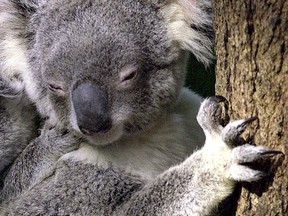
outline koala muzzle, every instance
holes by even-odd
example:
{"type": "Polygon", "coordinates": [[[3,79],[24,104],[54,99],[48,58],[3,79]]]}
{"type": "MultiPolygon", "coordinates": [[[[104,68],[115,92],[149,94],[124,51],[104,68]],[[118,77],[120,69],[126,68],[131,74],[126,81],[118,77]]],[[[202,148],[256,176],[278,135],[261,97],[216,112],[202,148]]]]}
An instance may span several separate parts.
{"type": "Polygon", "coordinates": [[[112,121],[109,114],[108,107],[108,95],[106,90],[102,87],[94,83],[90,82],[86,82],[78,85],[74,86],[72,93],[72,101],[76,116],[78,126],[80,130],[83,134],[91,136],[96,133],[106,133],[111,129],[112,125],[112,121]]]}

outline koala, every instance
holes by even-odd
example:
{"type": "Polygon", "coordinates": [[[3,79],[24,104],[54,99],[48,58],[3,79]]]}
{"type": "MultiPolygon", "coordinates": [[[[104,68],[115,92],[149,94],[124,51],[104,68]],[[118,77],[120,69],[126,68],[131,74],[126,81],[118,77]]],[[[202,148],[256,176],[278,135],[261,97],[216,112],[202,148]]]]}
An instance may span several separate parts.
{"type": "MultiPolygon", "coordinates": [[[[22,79],[20,74],[24,66],[21,61],[22,53],[17,51],[17,47],[14,47],[14,43],[18,43],[16,35],[20,33],[10,29],[12,31],[4,31],[5,28],[13,27],[9,24],[8,12],[6,15],[2,12],[6,10],[5,5],[5,1],[0,1],[1,14],[0,15],[0,24],[1,28],[0,33],[0,182],[2,180],[5,170],[28,144],[32,139],[36,137],[39,120],[37,112],[35,107],[25,93],[22,79]]],[[[14,28],[18,28],[22,23],[15,23],[14,28]]],[[[0,187],[1,189],[1,182],[0,187]]]]}
{"type": "Polygon", "coordinates": [[[78,160],[69,157],[64,153],[78,148],[77,143],[85,141],[78,138],[70,133],[61,133],[55,128],[45,129],[40,137],[30,144],[17,159],[12,173],[6,177],[12,180],[12,190],[23,187],[24,191],[13,198],[3,203],[0,209],[1,215],[202,215],[211,215],[220,202],[230,194],[238,181],[244,181],[251,182],[261,179],[266,173],[250,168],[249,164],[279,152],[266,149],[262,146],[256,146],[245,143],[241,137],[247,125],[258,118],[251,118],[232,121],[224,125],[226,118],[222,119],[222,111],[221,102],[226,102],[224,98],[219,96],[206,99],[201,105],[197,118],[206,136],[205,144],[200,150],[196,151],[183,162],[168,169],[151,180],[130,169],[125,169],[113,163],[107,166],[101,164],[78,160]],[[50,173],[46,173],[39,182],[39,169],[44,164],[55,164],[50,173]],[[57,163],[53,163],[53,157],[57,157],[57,163]],[[29,165],[24,162],[29,157],[29,165]],[[37,182],[32,181],[38,178],[37,182]],[[25,179],[26,175],[30,177],[25,179]],[[58,159],[63,154],[62,158],[58,159]]]}
{"type": "Polygon", "coordinates": [[[246,163],[254,162],[266,155],[278,153],[264,148],[239,142],[241,134],[254,118],[227,123],[227,118],[222,119],[222,111],[220,103],[225,101],[223,97],[210,98],[201,103],[203,99],[183,86],[185,78],[185,65],[188,51],[192,52],[202,63],[208,64],[212,57],[211,50],[212,42],[204,31],[212,25],[211,2],[206,0],[145,0],[102,1],[81,0],[2,0],[1,5],[0,20],[3,24],[1,42],[1,51],[7,66],[0,73],[11,76],[19,75],[19,86],[36,107],[41,117],[47,119],[39,137],[33,140],[16,159],[5,176],[1,197],[0,215],[210,215],[218,204],[230,194],[238,181],[255,181],[263,177],[265,173],[249,168],[246,163]],[[20,62],[12,60],[18,58],[20,62]]]}
{"type": "Polygon", "coordinates": [[[65,129],[72,131],[88,142],[80,146],[78,156],[93,163],[98,160],[102,164],[110,164],[114,159],[119,166],[126,167],[128,163],[130,168],[140,172],[148,178],[153,178],[171,166],[182,161],[204,142],[204,134],[195,119],[202,98],[183,87],[185,76],[186,49],[192,51],[198,59],[207,64],[212,56],[210,39],[198,28],[211,25],[210,5],[209,1],[200,1],[196,4],[189,1],[128,1],[122,2],[102,1],[98,2],[88,1],[2,1],[1,20],[3,24],[2,50],[5,62],[9,63],[2,73],[21,77],[20,85],[33,103],[42,118],[47,118],[50,125],[57,125],[60,130],[65,129]],[[113,146],[120,146],[123,153],[107,150],[113,146]],[[142,151],[139,157],[130,156],[142,151]],[[21,61],[21,67],[13,59],[21,61]],[[103,149],[108,151],[104,154],[100,153],[103,149]],[[18,50],[16,54],[8,50],[18,50]],[[188,37],[181,37],[183,32],[188,37]],[[155,154],[154,160],[150,157],[155,154]]]}
{"type": "Polygon", "coordinates": [[[28,144],[37,134],[38,119],[36,110],[27,97],[24,93],[17,91],[15,84],[13,87],[12,83],[5,79],[0,76],[0,138],[1,142],[0,147],[0,179],[2,179],[5,170],[28,144]]]}

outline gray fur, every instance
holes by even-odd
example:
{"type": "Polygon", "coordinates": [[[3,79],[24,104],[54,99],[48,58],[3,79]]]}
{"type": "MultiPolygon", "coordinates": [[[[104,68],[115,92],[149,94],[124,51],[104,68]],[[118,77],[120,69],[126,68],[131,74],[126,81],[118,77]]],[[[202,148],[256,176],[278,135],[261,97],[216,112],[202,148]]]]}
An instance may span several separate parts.
{"type": "MultiPolygon", "coordinates": [[[[119,168],[112,164],[108,167],[102,167],[96,164],[87,164],[80,161],[68,160],[62,160],[58,161],[52,171],[39,182],[29,183],[21,194],[2,206],[1,215],[119,215],[210,215],[217,204],[231,193],[237,181],[253,181],[261,179],[264,173],[257,171],[245,166],[239,158],[240,154],[244,158],[249,157],[249,163],[259,159],[259,150],[265,153],[264,147],[256,147],[249,145],[243,145],[232,149],[221,140],[221,134],[215,131],[208,135],[218,136],[219,140],[215,143],[206,143],[203,148],[193,154],[181,164],[171,168],[151,181],[147,181],[136,174],[119,168]],[[211,151],[211,144],[213,144],[216,151],[211,151]]],[[[63,149],[75,148],[76,139],[69,133],[64,135],[58,134],[56,129],[51,129],[43,132],[42,139],[33,147],[40,148],[32,151],[28,147],[18,159],[28,154],[32,157],[27,160],[34,162],[32,158],[41,159],[38,163],[43,166],[51,155],[60,155],[64,153],[63,149]],[[37,155],[37,151],[41,151],[41,155],[37,155]]],[[[212,118],[199,119],[201,125],[210,124],[215,124],[214,110],[216,106],[214,99],[204,101],[199,112],[199,117],[204,113],[212,118]]],[[[39,174],[31,172],[30,180],[39,174]]],[[[17,168],[21,165],[16,165],[13,176],[18,172],[17,168]]],[[[38,167],[37,163],[34,163],[30,167],[38,167]]],[[[13,187],[23,187],[23,185],[13,185],[13,187]]],[[[229,124],[223,128],[232,126],[229,124]]]]}
{"type": "Polygon", "coordinates": [[[1,180],[3,177],[3,172],[13,161],[37,134],[38,120],[38,115],[35,107],[24,92],[24,86],[22,78],[20,74],[23,72],[23,66],[20,48],[22,45],[18,39],[27,38],[28,34],[26,26],[27,26],[27,21],[26,16],[30,13],[28,10],[28,4],[25,9],[20,7],[16,7],[11,1],[1,0],[0,3],[0,24],[1,28],[0,33],[0,166],[1,180]],[[13,45],[18,46],[20,47],[13,47],[13,45]]]}
{"type": "MultiPolygon", "coordinates": [[[[36,135],[37,125],[37,116],[35,108],[26,96],[9,85],[9,83],[0,77],[0,174],[5,170],[21,152],[36,135]]],[[[2,178],[2,174],[1,174],[0,179],[2,178]]]]}
{"type": "MultiPolygon", "coordinates": [[[[0,22],[8,21],[0,33],[1,74],[16,86],[18,91],[23,89],[36,106],[41,116],[48,118],[40,136],[30,143],[16,160],[7,173],[1,195],[2,203],[0,209],[0,215],[208,215],[224,199],[231,193],[237,181],[254,181],[262,177],[262,172],[253,170],[239,163],[243,157],[252,162],[259,158],[259,149],[236,143],[243,130],[235,132],[235,123],[224,124],[218,98],[210,98],[202,103],[197,118],[206,136],[205,146],[201,148],[204,135],[195,118],[202,98],[183,87],[185,75],[184,69],[187,50],[192,52],[205,63],[209,62],[211,42],[205,34],[199,30],[211,27],[210,1],[171,0],[142,1],[144,0],[103,1],[81,0],[37,0],[39,1],[2,0],[0,12],[0,22]],[[228,139],[225,135],[234,137],[228,139]]],[[[267,151],[261,147],[262,153],[267,151]]]]}
{"type": "Polygon", "coordinates": [[[64,154],[77,148],[79,143],[79,139],[68,133],[68,131],[60,131],[50,127],[46,125],[43,130],[42,134],[30,143],[21,154],[17,158],[9,170],[5,177],[4,186],[0,194],[0,201],[3,201],[9,198],[14,197],[23,191],[28,189],[36,184],[40,182],[51,172],[53,172],[54,166],[57,160],[64,154]]]}

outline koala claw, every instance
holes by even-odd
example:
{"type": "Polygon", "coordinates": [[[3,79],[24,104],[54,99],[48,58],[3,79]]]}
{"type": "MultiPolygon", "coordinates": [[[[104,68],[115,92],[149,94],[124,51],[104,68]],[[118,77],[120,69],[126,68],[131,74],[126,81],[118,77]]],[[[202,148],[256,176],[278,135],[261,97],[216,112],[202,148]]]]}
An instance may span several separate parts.
{"type": "Polygon", "coordinates": [[[231,157],[232,163],[229,169],[229,178],[234,180],[236,181],[240,181],[251,182],[259,180],[265,177],[267,174],[262,171],[253,169],[247,165],[256,162],[261,159],[263,159],[268,155],[273,155],[281,153],[283,153],[279,151],[269,150],[267,149],[263,146],[255,146],[248,144],[244,144],[244,145],[234,148],[231,153],[231,157]]]}
{"type": "Polygon", "coordinates": [[[279,154],[285,155],[284,154],[284,153],[280,151],[274,150],[268,150],[260,154],[267,156],[273,156],[279,154]]]}
{"type": "MultiPolygon", "coordinates": [[[[226,151],[220,150],[222,157],[226,152],[229,154],[228,159],[225,163],[224,167],[228,167],[228,179],[235,181],[243,181],[250,182],[259,180],[267,175],[266,173],[260,170],[252,169],[250,165],[257,162],[261,159],[265,159],[267,156],[271,156],[283,153],[279,151],[271,150],[267,149],[263,146],[258,146],[247,144],[241,136],[249,124],[250,124],[259,118],[253,117],[229,122],[228,124],[222,123],[230,117],[227,115],[228,105],[228,101],[223,97],[217,96],[204,100],[197,115],[197,119],[206,134],[206,138],[211,135],[212,141],[216,137],[220,137],[222,145],[227,147],[226,151]],[[224,103],[224,110],[220,103],[224,103]],[[223,115],[222,111],[226,112],[223,115]]],[[[216,143],[212,142],[212,147],[216,143]]],[[[210,151],[211,146],[207,147],[210,151]]]]}
{"type": "Polygon", "coordinates": [[[228,102],[226,98],[220,95],[218,95],[208,98],[209,101],[213,101],[217,103],[224,102],[228,105],[228,102]]]}
{"type": "Polygon", "coordinates": [[[245,130],[248,125],[258,119],[258,117],[252,117],[250,118],[233,121],[226,125],[223,129],[221,133],[221,136],[223,140],[228,146],[233,147],[240,145],[242,145],[244,140],[241,137],[242,134],[245,130]]]}
{"type": "Polygon", "coordinates": [[[233,161],[239,164],[251,163],[263,158],[267,156],[273,156],[277,154],[284,154],[280,151],[266,149],[264,146],[255,146],[248,144],[244,144],[246,145],[239,146],[233,149],[232,152],[232,161],[233,161]]]}

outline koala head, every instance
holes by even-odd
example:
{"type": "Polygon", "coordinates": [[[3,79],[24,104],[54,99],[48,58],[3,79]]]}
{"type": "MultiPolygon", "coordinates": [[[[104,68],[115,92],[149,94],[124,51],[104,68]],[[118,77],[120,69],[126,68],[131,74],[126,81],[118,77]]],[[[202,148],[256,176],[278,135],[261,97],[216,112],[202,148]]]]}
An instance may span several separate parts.
{"type": "Polygon", "coordinates": [[[165,116],[173,107],[183,84],[185,76],[184,70],[185,55],[184,50],[190,50],[201,60],[206,63],[211,56],[210,51],[211,41],[198,29],[209,26],[211,21],[208,11],[210,4],[205,1],[183,0],[161,0],[157,1],[129,0],[118,1],[106,0],[101,1],[83,0],[55,0],[51,1],[40,1],[30,9],[27,24],[30,35],[27,44],[27,59],[28,69],[22,74],[26,90],[31,99],[35,102],[42,115],[49,117],[51,122],[74,131],[95,145],[107,144],[117,140],[124,136],[131,136],[153,126],[155,121],[165,116]]]}

